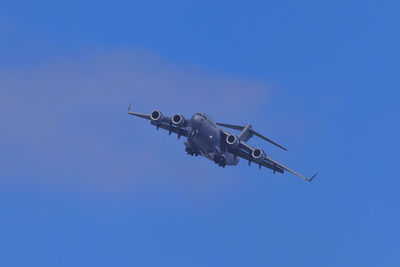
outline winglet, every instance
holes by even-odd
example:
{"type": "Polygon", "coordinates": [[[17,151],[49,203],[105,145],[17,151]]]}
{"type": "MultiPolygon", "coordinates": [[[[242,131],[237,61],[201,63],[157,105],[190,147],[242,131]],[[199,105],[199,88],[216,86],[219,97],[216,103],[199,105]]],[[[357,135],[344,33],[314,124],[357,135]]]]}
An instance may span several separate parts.
{"type": "Polygon", "coordinates": [[[131,112],[131,107],[132,103],[130,103],[126,112],[131,112]]]}
{"type": "Polygon", "coordinates": [[[307,179],[310,183],[315,177],[316,177],[318,173],[315,173],[311,178],[307,179]]]}

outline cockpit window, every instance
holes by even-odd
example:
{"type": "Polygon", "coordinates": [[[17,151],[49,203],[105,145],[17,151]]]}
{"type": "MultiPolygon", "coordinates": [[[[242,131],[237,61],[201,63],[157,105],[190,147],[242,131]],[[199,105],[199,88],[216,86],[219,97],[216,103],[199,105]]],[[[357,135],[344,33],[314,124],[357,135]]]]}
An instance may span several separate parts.
{"type": "Polygon", "coordinates": [[[202,117],[202,118],[206,118],[204,114],[205,113],[201,113],[199,112],[195,114],[198,115],[202,117]]]}

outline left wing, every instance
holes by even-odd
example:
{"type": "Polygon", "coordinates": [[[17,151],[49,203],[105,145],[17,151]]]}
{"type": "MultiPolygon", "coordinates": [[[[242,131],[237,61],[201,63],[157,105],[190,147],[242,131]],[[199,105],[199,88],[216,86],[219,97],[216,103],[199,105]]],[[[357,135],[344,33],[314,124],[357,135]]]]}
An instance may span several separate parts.
{"type": "Polygon", "coordinates": [[[171,132],[175,133],[178,135],[178,139],[182,136],[188,137],[188,131],[187,126],[188,124],[186,119],[182,116],[178,114],[174,115],[175,116],[180,116],[183,121],[177,123],[177,119],[175,120],[171,117],[165,117],[158,111],[153,111],[151,115],[134,112],[131,111],[131,106],[130,104],[127,110],[127,113],[134,116],[146,119],[151,121],[151,124],[157,127],[157,131],[159,127],[168,131],[170,136],[171,132]],[[153,113],[155,112],[159,113],[159,117],[152,117],[153,113]]]}

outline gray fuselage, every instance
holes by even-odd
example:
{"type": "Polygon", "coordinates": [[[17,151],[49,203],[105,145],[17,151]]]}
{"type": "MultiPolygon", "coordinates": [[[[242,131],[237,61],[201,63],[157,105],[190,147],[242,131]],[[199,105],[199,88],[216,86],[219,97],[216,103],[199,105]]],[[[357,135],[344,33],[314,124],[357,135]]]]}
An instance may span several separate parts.
{"type": "Polygon", "coordinates": [[[189,120],[188,129],[188,133],[187,142],[191,149],[199,153],[205,157],[213,161],[223,161],[227,165],[236,165],[240,160],[232,154],[228,152],[221,150],[221,142],[225,142],[225,140],[221,140],[222,129],[217,125],[213,121],[207,114],[199,112],[192,116],[193,117],[189,120]]]}

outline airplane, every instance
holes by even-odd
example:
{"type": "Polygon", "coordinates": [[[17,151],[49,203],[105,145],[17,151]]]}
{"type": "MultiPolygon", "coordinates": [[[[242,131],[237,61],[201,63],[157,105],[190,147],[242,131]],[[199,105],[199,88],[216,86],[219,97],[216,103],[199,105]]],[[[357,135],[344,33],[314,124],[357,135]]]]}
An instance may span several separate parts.
{"type": "Polygon", "coordinates": [[[187,154],[196,156],[200,155],[214,162],[222,167],[229,165],[237,165],[240,157],[247,160],[250,167],[252,162],[258,165],[260,169],[264,167],[271,169],[274,174],[277,172],[282,174],[287,171],[310,182],[317,176],[316,172],[310,179],[278,162],[266,154],[262,149],[251,146],[247,142],[251,137],[256,136],[286,151],[287,149],[262,135],[254,129],[250,123],[245,126],[241,126],[222,123],[214,123],[210,116],[202,112],[195,113],[190,119],[186,119],[182,114],[176,114],[171,117],[165,116],[158,110],[154,110],[149,115],[131,111],[131,103],[127,110],[128,114],[149,120],[152,125],[156,126],[157,130],[160,128],[167,130],[169,134],[176,133],[179,140],[182,135],[187,139],[184,143],[187,154]],[[223,128],[227,128],[240,131],[238,135],[230,133],[223,128]]]}

